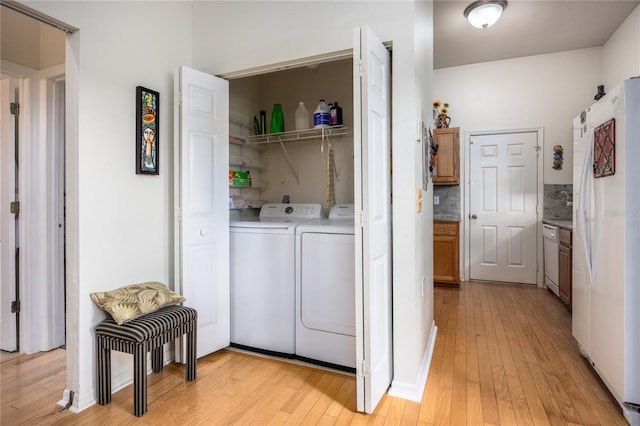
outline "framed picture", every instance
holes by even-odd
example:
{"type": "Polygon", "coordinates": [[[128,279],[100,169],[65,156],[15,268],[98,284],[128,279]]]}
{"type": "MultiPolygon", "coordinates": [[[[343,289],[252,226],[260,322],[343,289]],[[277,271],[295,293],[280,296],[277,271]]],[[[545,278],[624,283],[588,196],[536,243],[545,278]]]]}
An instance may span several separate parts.
{"type": "Polygon", "coordinates": [[[593,170],[594,178],[600,178],[613,175],[615,174],[615,145],[616,141],[615,136],[615,118],[612,118],[594,129],[594,147],[593,170]]]}
{"type": "Polygon", "coordinates": [[[158,175],[159,173],[159,93],[141,86],[136,87],[136,173],[158,175]]]}

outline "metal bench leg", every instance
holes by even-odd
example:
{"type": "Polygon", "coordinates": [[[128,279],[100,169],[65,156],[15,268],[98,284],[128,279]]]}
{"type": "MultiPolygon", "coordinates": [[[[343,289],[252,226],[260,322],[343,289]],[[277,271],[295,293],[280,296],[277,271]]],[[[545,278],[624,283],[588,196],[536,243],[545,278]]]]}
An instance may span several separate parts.
{"type": "Polygon", "coordinates": [[[196,371],[197,362],[196,357],[196,326],[195,323],[191,331],[187,333],[186,370],[186,380],[189,381],[195,380],[197,372],[196,371]]]}
{"type": "Polygon", "coordinates": [[[163,367],[163,345],[160,345],[162,346],[152,349],[151,353],[152,367],[152,371],[155,373],[162,371],[163,367]]]}
{"type": "Polygon", "coordinates": [[[147,367],[146,362],[147,360],[145,346],[144,342],[136,345],[133,356],[134,360],[134,414],[139,417],[143,415],[147,412],[147,367]]]}
{"type": "Polygon", "coordinates": [[[97,380],[98,402],[99,405],[104,405],[111,402],[111,354],[110,349],[106,348],[104,337],[98,336],[97,339],[97,380]]]}

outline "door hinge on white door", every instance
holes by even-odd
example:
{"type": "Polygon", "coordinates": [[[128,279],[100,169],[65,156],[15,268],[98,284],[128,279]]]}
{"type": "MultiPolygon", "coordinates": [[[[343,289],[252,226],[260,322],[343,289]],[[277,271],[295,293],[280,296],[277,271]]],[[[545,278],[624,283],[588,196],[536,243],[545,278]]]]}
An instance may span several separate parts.
{"type": "Polygon", "coordinates": [[[359,62],[358,60],[358,65],[359,73],[360,77],[366,77],[366,71],[364,62],[361,59],[359,62]]]}
{"type": "Polygon", "coordinates": [[[19,201],[15,201],[10,203],[10,213],[16,215],[20,213],[20,203],[19,201]]]}
{"type": "Polygon", "coordinates": [[[11,304],[11,313],[19,313],[20,311],[20,302],[18,301],[12,301],[11,304]]]}
{"type": "Polygon", "coordinates": [[[359,377],[366,377],[368,374],[367,366],[364,360],[357,360],[356,371],[356,375],[359,377]]]}
{"type": "Polygon", "coordinates": [[[13,102],[11,103],[10,104],[10,113],[13,115],[19,115],[19,103],[13,102]]]}

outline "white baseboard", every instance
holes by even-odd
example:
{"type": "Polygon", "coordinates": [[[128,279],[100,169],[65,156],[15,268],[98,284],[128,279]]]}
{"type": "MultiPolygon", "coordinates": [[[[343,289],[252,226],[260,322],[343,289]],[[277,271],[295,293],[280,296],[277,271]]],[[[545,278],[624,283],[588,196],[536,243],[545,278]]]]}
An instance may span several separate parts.
{"type": "Polygon", "coordinates": [[[394,379],[388,393],[392,396],[401,398],[417,402],[421,402],[429,371],[435,344],[437,332],[437,327],[434,320],[431,328],[431,332],[429,338],[420,368],[415,383],[400,382],[394,379]]]}

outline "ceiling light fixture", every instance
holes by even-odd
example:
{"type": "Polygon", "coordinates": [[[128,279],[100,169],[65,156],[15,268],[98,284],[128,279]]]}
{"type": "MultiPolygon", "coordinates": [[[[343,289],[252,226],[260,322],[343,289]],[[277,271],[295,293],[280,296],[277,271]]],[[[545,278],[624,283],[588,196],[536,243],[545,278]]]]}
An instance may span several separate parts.
{"type": "Polygon", "coordinates": [[[507,6],[507,0],[477,0],[466,7],[463,13],[464,15],[474,27],[485,29],[496,23],[500,17],[502,12],[507,6]]]}

